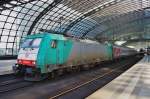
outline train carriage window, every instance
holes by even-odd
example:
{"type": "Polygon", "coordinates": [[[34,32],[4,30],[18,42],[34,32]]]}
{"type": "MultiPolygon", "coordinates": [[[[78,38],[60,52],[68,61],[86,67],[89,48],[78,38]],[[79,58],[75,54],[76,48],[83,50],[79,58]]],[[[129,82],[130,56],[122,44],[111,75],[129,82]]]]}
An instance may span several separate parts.
{"type": "Polygon", "coordinates": [[[56,48],[57,46],[57,42],[58,41],[54,40],[51,42],[51,46],[52,48],[56,48]]]}

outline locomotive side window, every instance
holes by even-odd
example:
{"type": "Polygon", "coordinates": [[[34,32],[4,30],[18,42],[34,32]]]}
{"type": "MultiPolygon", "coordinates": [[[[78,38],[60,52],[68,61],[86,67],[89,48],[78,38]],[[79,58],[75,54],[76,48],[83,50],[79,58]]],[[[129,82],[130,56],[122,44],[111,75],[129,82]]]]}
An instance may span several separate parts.
{"type": "Polygon", "coordinates": [[[67,44],[67,41],[64,41],[64,46],[68,45],[67,44]]]}
{"type": "Polygon", "coordinates": [[[57,46],[57,42],[58,41],[54,40],[51,42],[51,46],[52,48],[56,48],[57,46]]]}

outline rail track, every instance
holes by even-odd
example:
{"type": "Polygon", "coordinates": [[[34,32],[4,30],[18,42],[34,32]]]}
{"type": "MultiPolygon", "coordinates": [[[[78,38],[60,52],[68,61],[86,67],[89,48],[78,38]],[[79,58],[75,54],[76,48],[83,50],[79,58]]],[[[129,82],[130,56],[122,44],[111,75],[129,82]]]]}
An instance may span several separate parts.
{"type": "Polygon", "coordinates": [[[33,83],[32,82],[28,82],[23,80],[24,79],[18,78],[14,78],[16,79],[13,79],[1,82],[0,85],[0,94],[11,91],[15,90],[29,86],[33,83]]]}
{"type": "Polygon", "coordinates": [[[92,76],[88,78],[93,78],[91,79],[86,80],[88,79],[84,80],[86,81],[76,83],[71,87],[61,89],[63,90],[57,90],[59,91],[55,92],[55,95],[50,96],[49,99],[59,99],[57,98],[62,97],[72,92],[76,91],[76,90],[85,86],[92,83],[97,80],[99,80],[99,79],[111,74],[118,72],[119,72],[120,69],[124,68],[129,65],[130,62],[128,62],[122,66],[120,66],[105,73],[104,74],[98,73],[97,72],[89,76],[92,76]],[[93,75],[99,75],[97,76],[93,77],[95,76],[93,75]]]}

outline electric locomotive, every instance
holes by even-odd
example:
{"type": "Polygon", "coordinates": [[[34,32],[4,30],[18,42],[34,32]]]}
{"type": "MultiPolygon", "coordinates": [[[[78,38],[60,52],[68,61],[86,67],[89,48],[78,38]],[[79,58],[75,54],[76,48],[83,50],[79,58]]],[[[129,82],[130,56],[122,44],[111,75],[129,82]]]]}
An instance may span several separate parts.
{"type": "Polygon", "coordinates": [[[25,79],[27,80],[34,81],[38,81],[47,78],[49,74],[54,74],[52,73],[56,72],[61,74],[64,71],[70,71],[74,69],[79,71],[81,67],[83,68],[87,68],[94,65],[91,64],[104,61],[112,60],[115,58],[120,58],[118,57],[133,55],[137,52],[132,49],[125,48],[111,45],[112,44],[102,44],[95,41],[88,40],[84,40],[76,39],[64,36],[65,35],[49,33],[45,32],[40,34],[35,34],[27,36],[21,45],[20,49],[18,54],[17,63],[14,68],[15,73],[22,73],[25,75],[25,79]]]}

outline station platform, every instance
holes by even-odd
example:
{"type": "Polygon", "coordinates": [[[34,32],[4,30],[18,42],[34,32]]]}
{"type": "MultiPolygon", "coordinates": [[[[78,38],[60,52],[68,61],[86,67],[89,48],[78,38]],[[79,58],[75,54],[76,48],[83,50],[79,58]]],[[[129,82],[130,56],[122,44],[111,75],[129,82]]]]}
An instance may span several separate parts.
{"type": "Polygon", "coordinates": [[[150,99],[150,56],[145,56],[143,59],[128,70],[112,81],[100,89],[98,90],[94,93],[87,97],[86,99],[150,99]]]}
{"type": "Polygon", "coordinates": [[[12,67],[16,62],[16,60],[1,60],[0,63],[0,75],[8,74],[13,73],[12,68],[12,67]]]}

